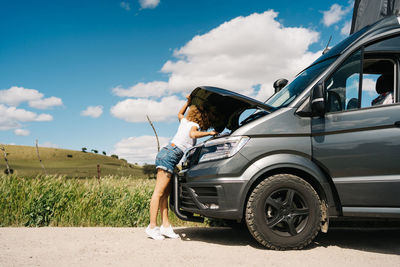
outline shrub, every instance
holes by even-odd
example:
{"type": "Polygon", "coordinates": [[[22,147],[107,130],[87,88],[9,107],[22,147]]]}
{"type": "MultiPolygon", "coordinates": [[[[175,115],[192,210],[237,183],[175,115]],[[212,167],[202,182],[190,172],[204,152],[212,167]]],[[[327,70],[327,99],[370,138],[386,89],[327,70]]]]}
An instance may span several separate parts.
{"type": "Polygon", "coordinates": [[[12,168],[8,169],[7,168],[4,170],[4,174],[8,175],[9,174],[13,174],[14,172],[14,170],[12,168]]]}
{"type": "Polygon", "coordinates": [[[152,178],[154,179],[155,178],[157,173],[156,166],[153,164],[145,164],[142,169],[143,173],[149,177],[147,178],[152,178]]]}
{"type": "Polygon", "coordinates": [[[114,154],[112,154],[111,157],[114,158],[118,159],[118,155],[114,154]]]}

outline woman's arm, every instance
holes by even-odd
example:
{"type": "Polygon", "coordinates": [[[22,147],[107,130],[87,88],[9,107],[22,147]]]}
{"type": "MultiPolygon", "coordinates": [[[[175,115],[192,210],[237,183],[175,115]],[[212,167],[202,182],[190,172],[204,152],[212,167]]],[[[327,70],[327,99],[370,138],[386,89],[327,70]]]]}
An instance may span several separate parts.
{"type": "Polygon", "coordinates": [[[183,105],[178,114],[178,118],[180,122],[184,117],[184,115],[189,105],[190,101],[190,95],[188,95],[186,97],[187,99],[186,103],[183,105]]]}
{"type": "Polygon", "coordinates": [[[218,132],[214,131],[207,132],[199,131],[198,132],[198,128],[196,126],[192,126],[191,130],[190,131],[189,136],[194,139],[195,138],[199,138],[207,136],[213,136],[218,134],[218,132]]]}

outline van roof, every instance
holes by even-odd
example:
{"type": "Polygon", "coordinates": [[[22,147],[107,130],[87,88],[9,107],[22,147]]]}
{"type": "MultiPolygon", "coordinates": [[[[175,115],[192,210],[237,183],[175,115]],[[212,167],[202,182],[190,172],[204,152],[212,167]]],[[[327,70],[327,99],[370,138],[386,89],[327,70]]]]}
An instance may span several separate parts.
{"type": "Polygon", "coordinates": [[[400,17],[396,16],[397,15],[393,15],[384,18],[371,25],[369,25],[356,32],[352,34],[348,37],[335,46],[331,48],[328,52],[324,54],[311,64],[309,67],[320,62],[325,60],[329,58],[338,56],[351,47],[357,44],[361,41],[372,38],[377,35],[393,29],[400,28],[400,17]]]}

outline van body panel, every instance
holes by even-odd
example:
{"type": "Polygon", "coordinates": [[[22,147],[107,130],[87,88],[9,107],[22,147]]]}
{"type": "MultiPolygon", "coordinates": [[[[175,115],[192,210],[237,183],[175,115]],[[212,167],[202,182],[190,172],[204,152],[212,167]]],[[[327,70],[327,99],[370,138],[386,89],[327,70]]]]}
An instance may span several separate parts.
{"type": "Polygon", "coordinates": [[[400,175],[386,175],[374,176],[369,176],[345,177],[333,179],[334,183],[345,206],[352,207],[350,206],[361,207],[400,207],[400,200],[399,196],[400,188],[400,175]]]}
{"type": "MultiPolygon", "coordinates": [[[[180,180],[184,181],[184,186],[192,189],[196,192],[196,188],[214,188],[221,187],[217,190],[219,210],[214,210],[194,208],[194,209],[183,207],[183,210],[214,218],[237,219],[241,219],[244,211],[247,195],[251,187],[264,175],[275,170],[284,169],[298,170],[309,174],[312,178],[314,184],[318,184],[323,193],[323,197],[330,208],[329,213],[332,216],[338,215],[337,204],[332,193],[332,189],[328,179],[318,167],[310,158],[305,155],[299,155],[287,153],[282,153],[282,151],[276,151],[276,154],[271,154],[263,157],[247,166],[246,170],[236,176],[221,176],[221,173],[216,174],[215,169],[207,168],[207,162],[202,165],[201,169],[208,172],[194,172],[191,170],[184,170],[179,173],[180,180]]],[[[201,202],[201,196],[196,195],[199,199],[201,202]]]]}
{"type": "Polygon", "coordinates": [[[400,191],[400,179],[393,179],[393,176],[400,177],[400,128],[395,125],[400,119],[400,104],[390,105],[358,110],[328,114],[323,118],[313,118],[312,123],[312,139],[313,157],[319,162],[334,181],[343,206],[396,206],[400,207],[400,199],[398,195],[400,191]]]}

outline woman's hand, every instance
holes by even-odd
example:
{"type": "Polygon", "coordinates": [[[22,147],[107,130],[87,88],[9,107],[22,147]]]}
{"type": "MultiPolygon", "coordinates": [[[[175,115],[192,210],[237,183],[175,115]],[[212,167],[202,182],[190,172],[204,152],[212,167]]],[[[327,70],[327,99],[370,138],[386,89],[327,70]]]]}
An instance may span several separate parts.
{"type": "Polygon", "coordinates": [[[215,136],[219,134],[217,131],[216,131],[212,131],[208,132],[210,134],[208,135],[215,136]]]}
{"type": "Polygon", "coordinates": [[[198,126],[192,126],[192,127],[189,134],[190,138],[199,138],[209,136],[214,136],[220,133],[217,132],[215,131],[208,131],[210,132],[204,131],[199,131],[197,127],[198,126]]]}
{"type": "Polygon", "coordinates": [[[184,105],[180,110],[178,114],[178,118],[180,122],[184,117],[184,113],[186,112],[186,110],[190,104],[191,99],[190,95],[187,95],[186,98],[187,98],[187,102],[184,105]]]}

